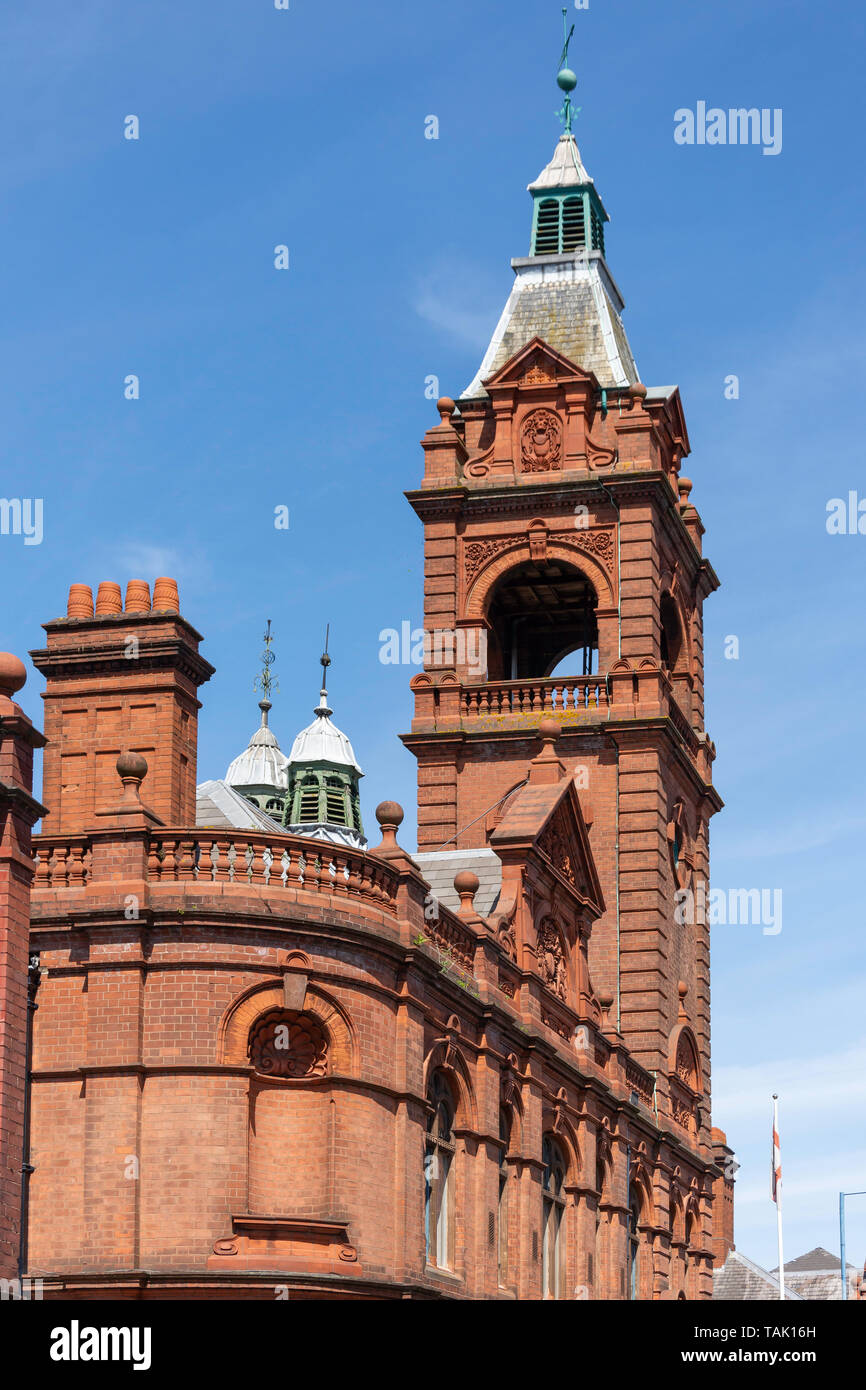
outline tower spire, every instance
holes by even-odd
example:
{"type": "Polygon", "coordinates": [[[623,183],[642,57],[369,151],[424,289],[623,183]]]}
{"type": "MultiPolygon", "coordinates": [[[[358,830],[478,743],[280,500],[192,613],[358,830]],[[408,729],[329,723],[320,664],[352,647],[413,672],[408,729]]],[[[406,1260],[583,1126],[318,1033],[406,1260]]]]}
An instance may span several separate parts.
{"type": "Polygon", "coordinates": [[[559,69],[557,77],[557,83],[564,95],[563,105],[557,114],[563,126],[564,132],[569,136],[572,131],[572,122],[574,111],[571,100],[571,93],[576,88],[578,79],[575,73],[568,65],[568,51],[570,42],[574,32],[574,23],[568,31],[567,24],[567,9],[562,7],[564,44],[559,62],[559,69]]]}
{"type": "Polygon", "coordinates": [[[253,690],[261,690],[263,698],[259,703],[259,707],[262,712],[262,727],[268,727],[268,713],[272,706],[270,698],[271,693],[279,691],[279,686],[271,674],[271,668],[275,661],[275,656],[271,648],[272,639],[271,630],[271,620],[268,618],[266,631],[264,638],[265,646],[261,656],[262,670],[253,683],[253,690]]]}

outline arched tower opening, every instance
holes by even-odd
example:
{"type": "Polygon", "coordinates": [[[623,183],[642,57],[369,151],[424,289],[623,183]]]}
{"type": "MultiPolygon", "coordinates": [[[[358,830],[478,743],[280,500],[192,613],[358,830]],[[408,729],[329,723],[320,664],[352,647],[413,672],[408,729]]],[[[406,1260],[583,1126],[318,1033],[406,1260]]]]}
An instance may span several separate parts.
{"type": "Polygon", "coordinates": [[[507,571],[496,584],[488,608],[489,675],[491,680],[541,679],[557,674],[573,676],[595,674],[598,663],[597,593],[587,577],[576,567],[557,559],[525,562],[507,571]]]}

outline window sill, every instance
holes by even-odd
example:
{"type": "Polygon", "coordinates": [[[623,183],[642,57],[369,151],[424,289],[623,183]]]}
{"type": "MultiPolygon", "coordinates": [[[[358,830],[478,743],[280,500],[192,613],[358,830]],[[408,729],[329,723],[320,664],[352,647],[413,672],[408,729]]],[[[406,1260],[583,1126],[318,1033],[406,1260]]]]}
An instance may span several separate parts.
{"type": "Polygon", "coordinates": [[[439,1278],[451,1283],[463,1285],[464,1281],[463,1277],[451,1270],[441,1268],[437,1266],[426,1263],[424,1271],[426,1276],[439,1278]]]}

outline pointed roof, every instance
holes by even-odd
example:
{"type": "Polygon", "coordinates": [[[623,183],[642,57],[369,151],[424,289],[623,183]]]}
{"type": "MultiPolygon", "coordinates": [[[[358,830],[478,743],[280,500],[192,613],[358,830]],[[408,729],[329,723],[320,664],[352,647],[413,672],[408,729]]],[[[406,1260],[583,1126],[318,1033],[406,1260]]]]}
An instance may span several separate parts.
{"type": "Polygon", "coordinates": [[[262,700],[259,706],[262,712],[260,726],[254,733],[246,749],[233,760],[226,772],[225,780],[231,787],[271,787],[285,791],[288,761],[282,752],[276,737],[268,724],[268,712],[271,707],[267,700],[262,700]]]}
{"type": "Polygon", "coordinates": [[[215,779],[199,784],[196,788],[196,826],[202,828],[217,829],[236,828],[283,833],[283,827],[279,821],[257,807],[249,799],[233,788],[224,780],[215,779]]]}
{"type": "Polygon", "coordinates": [[[328,705],[325,674],[330,661],[326,654],[322,657],[323,679],[319,703],[314,709],[315,719],[298,734],[294,741],[288,761],[289,765],[317,763],[325,763],[351,769],[359,776],[364,776],[348,737],[331,722],[333,711],[328,705]]]}
{"type": "MultiPolygon", "coordinates": [[[[718,1301],[769,1301],[779,1299],[781,1291],[778,1278],[744,1256],[733,1248],[728,1254],[723,1265],[714,1269],[712,1299],[718,1301]]],[[[785,1300],[802,1301],[802,1295],[786,1285],[785,1300]]]]}
{"type": "Polygon", "coordinates": [[[548,197],[567,196],[585,200],[582,243],[571,250],[512,259],[515,282],[476,375],[459,399],[486,397],[485,383],[536,336],[587,372],[593,372],[602,388],[625,388],[641,381],[622,320],[624,300],[606,264],[603,237],[592,227],[607,220],[607,214],[584,164],[574,136],[568,131],[559,137],[552,158],[528,189],[533,196],[536,220],[548,197]]]}
{"type": "MultiPolygon", "coordinates": [[[[560,780],[542,784],[531,779],[510,800],[500,822],[489,838],[489,845],[503,861],[524,855],[529,851],[541,854],[561,879],[567,882],[573,893],[598,917],[605,911],[605,902],[573,776],[563,775],[560,780]]],[[[543,758],[543,753],[530,766],[537,766],[543,758]]]]}
{"type": "Polygon", "coordinates": [[[587,186],[594,183],[583,163],[574,135],[565,132],[558,140],[553,156],[534,182],[528,185],[528,191],[534,193],[559,188],[587,186]]]}
{"type": "MultiPolygon", "coordinates": [[[[840,1269],[840,1258],[822,1247],[817,1247],[811,1251],[785,1264],[785,1273],[802,1271],[813,1272],[830,1270],[834,1273],[838,1273],[840,1269]]],[[[848,1262],[847,1267],[855,1273],[860,1272],[848,1262]]],[[[778,1272],[777,1268],[774,1272],[778,1272]]]]}

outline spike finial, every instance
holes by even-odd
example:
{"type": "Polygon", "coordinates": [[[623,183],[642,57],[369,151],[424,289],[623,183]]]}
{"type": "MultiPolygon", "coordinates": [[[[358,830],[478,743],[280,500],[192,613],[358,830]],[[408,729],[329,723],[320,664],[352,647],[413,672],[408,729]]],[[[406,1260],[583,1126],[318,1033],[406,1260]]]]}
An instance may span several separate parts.
{"type": "Polygon", "coordinates": [[[329,717],[334,711],[328,707],[327,688],[327,669],[331,663],[331,659],[328,653],[329,637],[329,624],[326,624],[325,649],[319,660],[322,667],[322,686],[320,692],[320,701],[314,712],[318,715],[329,717]]]}

